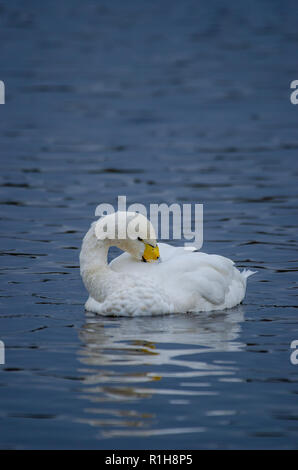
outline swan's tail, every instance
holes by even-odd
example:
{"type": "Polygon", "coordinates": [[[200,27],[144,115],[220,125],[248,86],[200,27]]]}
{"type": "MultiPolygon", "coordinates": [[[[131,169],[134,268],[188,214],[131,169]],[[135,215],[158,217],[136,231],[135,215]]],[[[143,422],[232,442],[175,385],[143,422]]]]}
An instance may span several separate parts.
{"type": "Polygon", "coordinates": [[[244,269],[241,273],[241,274],[245,280],[250,276],[257,273],[257,271],[253,271],[244,269]]]}

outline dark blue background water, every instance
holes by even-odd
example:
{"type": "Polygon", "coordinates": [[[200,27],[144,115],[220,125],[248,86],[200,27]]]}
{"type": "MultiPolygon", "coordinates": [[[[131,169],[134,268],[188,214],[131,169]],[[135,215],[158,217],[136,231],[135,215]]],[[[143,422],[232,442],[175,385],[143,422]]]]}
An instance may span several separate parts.
{"type": "Polygon", "coordinates": [[[1,190],[1,298],[0,337],[6,344],[6,363],[0,367],[0,447],[5,448],[123,448],[155,449],[238,448],[298,448],[298,366],[290,364],[290,342],[298,338],[297,305],[297,244],[298,108],[290,103],[290,82],[298,78],[297,55],[297,1],[206,2],[193,0],[173,1],[20,1],[12,0],[0,2],[0,78],[6,84],[6,104],[0,106],[1,190]],[[259,270],[250,280],[244,305],[233,310],[214,314],[179,315],[154,318],[99,318],[83,313],[86,294],[79,275],[78,257],[81,240],[93,218],[95,207],[102,202],[115,204],[118,195],[126,195],[129,203],[204,203],[204,251],[229,256],[240,266],[259,270]]]}

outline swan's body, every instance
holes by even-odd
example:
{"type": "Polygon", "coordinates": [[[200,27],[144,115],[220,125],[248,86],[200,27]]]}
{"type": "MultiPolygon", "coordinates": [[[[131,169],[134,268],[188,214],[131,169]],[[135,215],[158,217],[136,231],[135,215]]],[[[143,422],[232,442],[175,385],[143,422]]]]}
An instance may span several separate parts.
{"type": "Polygon", "coordinates": [[[96,234],[96,223],[93,222],[83,241],[80,257],[81,273],[85,285],[90,295],[85,306],[86,310],[105,315],[124,315],[128,316],[165,314],[165,313],[220,310],[233,307],[240,303],[245,295],[247,277],[254,273],[250,271],[239,271],[231,260],[222,256],[186,250],[182,247],[175,247],[162,243],[158,243],[162,263],[143,263],[139,254],[142,241],[134,240],[134,248],[131,247],[131,241],[99,240],[96,234]],[[122,254],[115,259],[108,265],[106,260],[109,247],[114,245],[129,251],[122,254]]]}

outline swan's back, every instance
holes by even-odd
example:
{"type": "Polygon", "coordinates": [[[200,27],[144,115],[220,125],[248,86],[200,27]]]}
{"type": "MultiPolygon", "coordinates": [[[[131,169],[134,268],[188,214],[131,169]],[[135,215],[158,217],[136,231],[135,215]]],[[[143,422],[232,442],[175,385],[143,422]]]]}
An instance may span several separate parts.
{"type": "Polygon", "coordinates": [[[182,247],[177,248],[160,242],[159,246],[162,262],[149,264],[136,261],[127,253],[123,253],[110,264],[111,268],[115,271],[138,276],[139,282],[148,278],[152,279],[172,302],[175,312],[192,311],[209,311],[230,308],[240,303],[243,299],[245,294],[247,277],[253,273],[249,271],[240,272],[234,265],[233,261],[220,255],[211,255],[200,252],[186,250],[182,247]]]}

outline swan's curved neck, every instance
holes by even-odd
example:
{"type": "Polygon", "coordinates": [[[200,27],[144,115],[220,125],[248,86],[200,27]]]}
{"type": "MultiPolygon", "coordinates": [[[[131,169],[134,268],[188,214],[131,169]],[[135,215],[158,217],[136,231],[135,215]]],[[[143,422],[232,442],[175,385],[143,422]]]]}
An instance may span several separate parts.
{"type": "Polygon", "coordinates": [[[91,227],[85,236],[83,240],[80,256],[80,269],[82,278],[85,285],[91,296],[96,300],[101,301],[100,297],[104,295],[106,290],[111,283],[111,276],[113,277],[117,276],[117,273],[112,271],[108,266],[107,259],[109,247],[113,245],[112,240],[105,240],[101,241],[96,238],[93,227],[91,227]],[[100,286],[101,291],[98,290],[100,286]]]}
{"type": "Polygon", "coordinates": [[[84,269],[88,267],[91,267],[108,268],[107,259],[108,252],[110,245],[109,241],[105,240],[101,241],[96,239],[94,233],[90,233],[91,229],[90,229],[84,238],[82,245],[80,256],[81,269],[85,270],[84,269]]]}

